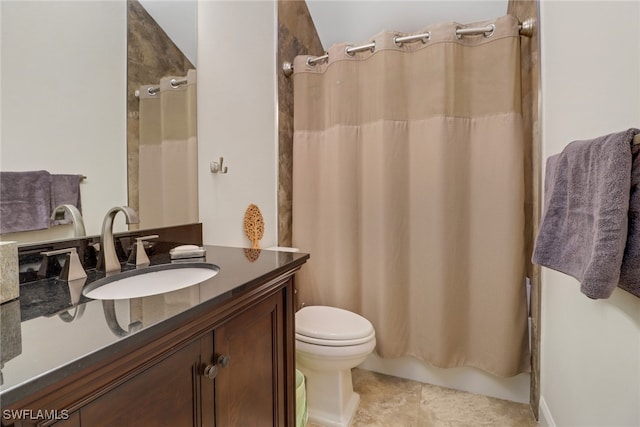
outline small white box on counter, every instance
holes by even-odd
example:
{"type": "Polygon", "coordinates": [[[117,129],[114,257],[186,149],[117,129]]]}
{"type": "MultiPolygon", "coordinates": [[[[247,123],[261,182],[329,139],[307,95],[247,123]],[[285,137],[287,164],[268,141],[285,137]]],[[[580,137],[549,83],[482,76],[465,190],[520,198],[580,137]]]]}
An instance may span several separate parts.
{"type": "Polygon", "coordinates": [[[4,241],[0,243],[0,304],[18,298],[19,294],[19,276],[18,253],[17,242],[13,241],[4,241]]]}

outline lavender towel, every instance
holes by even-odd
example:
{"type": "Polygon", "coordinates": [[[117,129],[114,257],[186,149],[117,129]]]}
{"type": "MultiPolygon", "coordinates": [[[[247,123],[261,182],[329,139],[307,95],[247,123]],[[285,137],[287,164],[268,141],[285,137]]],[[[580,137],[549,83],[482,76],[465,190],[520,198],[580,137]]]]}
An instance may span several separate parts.
{"type": "MultiPolygon", "coordinates": [[[[623,288],[637,287],[640,282],[640,265],[626,265],[640,258],[640,218],[640,194],[631,195],[632,161],[632,139],[640,130],[630,129],[625,131],[587,140],[571,142],[560,154],[548,158],[545,179],[545,206],[532,258],[532,262],[569,274],[581,283],[581,292],[593,299],[609,297],[622,278],[632,284],[623,288]],[[630,200],[636,205],[630,210],[637,213],[635,219],[629,216],[630,200]]],[[[636,186],[640,185],[640,176],[634,171],[636,186]]]]}
{"type": "MultiPolygon", "coordinates": [[[[620,273],[619,287],[640,298],[640,145],[634,145],[632,148],[632,159],[631,182],[630,198],[628,216],[628,235],[620,273]]],[[[640,133],[637,129],[635,133],[640,133]]]]}
{"type": "MultiPolygon", "coordinates": [[[[83,176],[80,175],[51,174],[51,208],[52,212],[57,207],[64,204],[69,204],[75,206],[81,213],[80,183],[83,176]]],[[[53,221],[54,225],[65,224],[71,223],[72,221],[69,214],[65,210],[65,216],[64,220],[53,221]]]]}
{"type": "Polygon", "coordinates": [[[0,234],[13,232],[28,231],[48,228],[51,211],[50,201],[51,197],[51,175],[46,171],[31,171],[29,172],[0,172],[0,234]]]}

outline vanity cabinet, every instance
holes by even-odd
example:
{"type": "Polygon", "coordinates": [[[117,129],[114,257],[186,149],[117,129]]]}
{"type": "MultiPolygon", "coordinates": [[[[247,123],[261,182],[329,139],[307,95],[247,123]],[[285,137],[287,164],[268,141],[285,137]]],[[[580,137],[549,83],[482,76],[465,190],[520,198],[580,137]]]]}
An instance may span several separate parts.
{"type": "MultiPolygon", "coordinates": [[[[213,331],[213,351],[210,360],[215,361],[220,358],[229,358],[226,367],[220,367],[214,382],[215,390],[213,402],[208,397],[205,401],[207,405],[214,403],[216,426],[287,426],[285,388],[287,379],[282,371],[287,365],[285,361],[285,342],[283,334],[277,334],[284,329],[284,309],[283,302],[279,295],[274,294],[245,312],[235,317],[213,331]]],[[[204,408],[206,413],[211,408],[204,408]]]]}
{"type": "Polygon", "coordinates": [[[171,330],[148,340],[142,345],[114,355],[98,366],[87,367],[36,396],[16,404],[12,408],[65,410],[69,415],[69,419],[54,421],[16,421],[15,426],[30,425],[82,426],[295,426],[295,395],[293,286],[290,272],[273,278],[232,297],[213,309],[194,314],[171,330]]]}
{"type": "Polygon", "coordinates": [[[66,419],[61,420],[52,425],[55,427],[80,427],[80,418],[79,411],[67,414],[67,415],[66,419]]]}
{"type": "Polygon", "coordinates": [[[194,405],[198,398],[197,388],[198,384],[196,368],[198,363],[200,347],[198,342],[193,342],[176,351],[162,360],[138,373],[133,373],[120,379],[121,385],[113,384],[114,388],[80,408],[80,420],[82,426],[131,426],[138,425],[161,426],[185,426],[196,425],[194,405]]]}

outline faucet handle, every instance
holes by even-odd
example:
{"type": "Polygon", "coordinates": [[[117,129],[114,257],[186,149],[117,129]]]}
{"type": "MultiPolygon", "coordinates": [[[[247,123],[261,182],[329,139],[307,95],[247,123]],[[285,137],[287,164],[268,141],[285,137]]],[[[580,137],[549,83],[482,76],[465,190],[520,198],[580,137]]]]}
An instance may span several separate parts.
{"type": "MultiPolygon", "coordinates": [[[[136,267],[142,267],[147,266],[151,263],[148,257],[144,248],[144,241],[158,238],[160,235],[149,235],[135,238],[135,251],[136,252],[132,251],[132,257],[135,253],[135,263],[136,267]]],[[[129,261],[133,261],[131,258],[131,256],[129,261]]]]}
{"type": "Polygon", "coordinates": [[[154,239],[159,238],[159,235],[155,234],[156,235],[151,235],[139,237],[136,237],[135,240],[136,242],[141,241],[154,239]]]}
{"type": "Polygon", "coordinates": [[[86,273],[79,259],[76,247],[71,248],[68,248],[57,250],[41,252],[44,257],[43,262],[42,262],[39,275],[46,277],[46,272],[48,264],[48,257],[62,254],[66,254],[65,264],[59,276],[60,280],[71,281],[78,279],[82,279],[87,277],[86,273]]]}

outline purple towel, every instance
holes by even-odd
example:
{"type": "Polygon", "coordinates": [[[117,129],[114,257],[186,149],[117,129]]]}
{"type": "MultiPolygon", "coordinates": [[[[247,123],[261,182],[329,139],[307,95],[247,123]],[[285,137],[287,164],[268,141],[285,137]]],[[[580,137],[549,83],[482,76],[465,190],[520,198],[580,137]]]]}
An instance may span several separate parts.
{"type": "MultiPolygon", "coordinates": [[[[80,212],[82,212],[81,205],[80,189],[81,175],[51,174],[51,208],[52,212],[57,207],[64,204],[69,204],[77,207],[80,212]]],[[[65,216],[64,220],[53,221],[53,225],[68,224],[72,222],[69,214],[65,211],[65,216]]]]}
{"type": "MultiPolygon", "coordinates": [[[[608,298],[619,283],[625,290],[637,289],[640,282],[640,266],[637,262],[640,258],[640,196],[638,188],[640,184],[640,172],[634,169],[635,188],[632,194],[632,139],[640,130],[630,129],[590,140],[575,141],[567,145],[561,153],[548,158],[545,181],[545,206],[532,259],[534,263],[554,269],[576,278],[581,284],[580,291],[591,298],[608,298]]],[[[633,151],[637,153],[638,149],[633,146],[633,151]]]]}
{"type": "Polygon", "coordinates": [[[619,282],[619,287],[631,293],[636,296],[640,297],[640,145],[636,145],[632,147],[632,160],[631,183],[630,199],[628,217],[628,236],[621,268],[621,272],[619,282]]]}
{"type": "Polygon", "coordinates": [[[48,171],[31,171],[29,172],[0,172],[0,234],[15,232],[47,229],[49,225],[51,210],[50,202],[51,198],[51,177],[48,171]]]}

